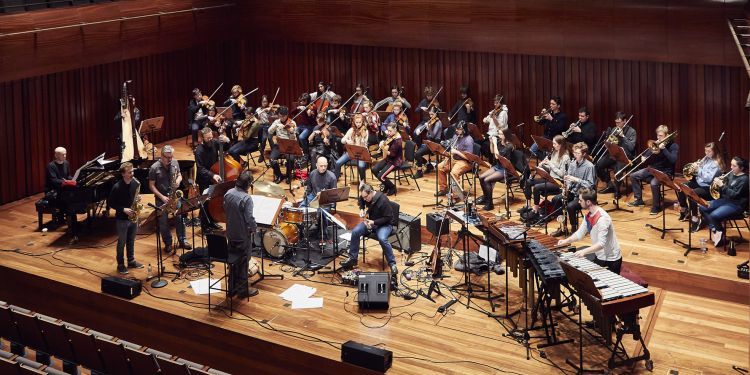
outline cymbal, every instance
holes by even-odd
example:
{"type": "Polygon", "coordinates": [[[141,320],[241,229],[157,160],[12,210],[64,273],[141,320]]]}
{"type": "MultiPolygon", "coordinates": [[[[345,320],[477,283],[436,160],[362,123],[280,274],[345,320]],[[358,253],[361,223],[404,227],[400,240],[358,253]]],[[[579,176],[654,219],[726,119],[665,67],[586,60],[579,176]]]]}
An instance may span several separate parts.
{"type": "Polygon", "coordinates": [[[277,185],[264,181],[260,181],[253,184],[253,194],[265,195],[275,197],[285,197],[285,190],[277,185]]]}

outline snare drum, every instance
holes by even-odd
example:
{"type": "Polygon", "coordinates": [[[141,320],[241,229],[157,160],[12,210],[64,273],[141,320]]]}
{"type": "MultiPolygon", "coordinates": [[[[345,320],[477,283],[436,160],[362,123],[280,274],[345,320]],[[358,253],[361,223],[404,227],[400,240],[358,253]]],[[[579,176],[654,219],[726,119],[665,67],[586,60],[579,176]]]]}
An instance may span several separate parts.
{"type": "Polygon", "coordinates": [[[318,217],[318,213],[316,208],[298,207],[300,208],[284,208],[282,222],[292,223],[303,224],[307,221],[307,225],[313,225],[317,224],[318,217]]]}
{"type": "Polygon", "coordinates": [[[263,248],[272,258],[282,258],[286,251],[286,246],[292,245],[298,242],[299,238],[299,231],[296,224],[282,223],[279,227],[266,231],[263,237],[263,248]]]}

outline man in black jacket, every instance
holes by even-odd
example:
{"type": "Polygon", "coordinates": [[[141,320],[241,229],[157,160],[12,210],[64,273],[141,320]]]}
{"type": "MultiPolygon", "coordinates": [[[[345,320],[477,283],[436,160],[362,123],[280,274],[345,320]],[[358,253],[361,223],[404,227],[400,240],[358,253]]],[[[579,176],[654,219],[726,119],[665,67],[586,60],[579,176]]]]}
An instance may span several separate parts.
{"type": "Polygon", "coordinates": [[[133,177],[133,165],[128,162],[122,164],[119,170],[122,176],[122,180],[118,181],[113,187],[108,199],[109,207],[115,210],[116,226],[118,235],[118,239],[116,249],[116,255],[118,264],[117,269],[120,274],[128,274],[128,268],[143,268],[143,264],[136,261],[134,257],[134,243],[137,230],[137,222],[133,219],[137,212],[132,209],[135,198],[140,187],[140,183],[133,177]],[[125,264],[124,251],[127,247],[127,268],[125,264]]]}
{"type": "MultiPolygon", "coordinates": [[[[66,158],[67,152],[64,147],[57,147],[54,151],[54,160],[47,165],[45,183],[45,199],[50,206],[59,208],[63,213],[53,219],[60,223],[64,222],[65,214],[64,214],[66,206],[65,202],[62,198],[62,187],[65,180],[72,180],[70,165],[66,158]]],[[[70,215],[74,218],[76,215],[70,215]]]]}
{"type": "Polygon", "coordinates": [[[650,211],[650,215],[655,215],[661,212],[661,204],[660,183],[645,166],[649,165],[655,169],[673,177],[676,162],[679,156],[679,146],[675,143],[666,139],[668,132],[668,127],[664,125],[657,126],[656,132],[659,152],[654,154],[650,148],[641,156],[641,160],[633,160],[634,164],[643,162],[644,168],[630,174],[631,185],[633,190],[634,200],[626,204],[629,206],[643,206],[645,205],[642,199],[642,188],[641,183],[646,182],[650,183],[652,195],[652,207],[650,211]]]}
{"type": "MultiPolygon", "coordinates": [[[[559,96],[554,96],[550,98],[549,105],[544,116],[541,117],[539,122],[544,128],[543,134],[544,138],[551,140],[557,135],[562,134],[563,131],[567,129],[569,124],[568,121],[567,116],[562,110],[562,102],[559,96]]],[[[531,146],[530,151],[540,160],[545,158],[544,152],[539,149],[538,145],[535,143],[531,146]]]]}
{"type": "Polygon", "coordinates": [[[341,263],[342,269],[350,269],[357,265],[357,261],[361,237],[371,232],[375,232],[391,271],[391,276],[394,277],[398,272],[392,247],[388,240],[393,228],[393,224],[395,221],[391,203],[385,194],[375,191],[371,185],[363,184],[359,187],[360,195],[358,201],[360,209],[360,216],[365,218],[365,208],[367,208],[367,218],[352,230],[349,251],[349,259],[341,263]]]}
{"type": "MultiPolygon", "coordinates": [[[[211,168],[219,159],[218,157],[219,147],[225,147],[228,141],[227,136],[221,135],[215,140],[211,129],[206,127],[201,131],[203,138],[203,143],[195,148],[195,155],[197,171],[196,178],[198,186],[201,193],[211,185],[222,182],[222,177],[212,172],[211,168]]],[[[208,212],[203,209],[200,215],[203,229],[221,229],[208,216],[208,212]]]]}
{"type": "Polygon", "coordinates": [[[590,113],[586,106],[579,108],[577,126],[573,127],[570,134],[566,138],[569,144],[576,144],[583,141],[587,146],[589,150],[593,150],[597,141],[597,127],[590,119],[590,113]]]}
{"type": "Polygon", "coordinates": [[[208,102],[203,100],[201,90],[197,88],[192,90],[193,97],[189,102],[187,112],[187,118],[189,127],[191,131],[193,148],[198,142],[198,133],[205,123],[208,113],[206,106],[208,102]]]}

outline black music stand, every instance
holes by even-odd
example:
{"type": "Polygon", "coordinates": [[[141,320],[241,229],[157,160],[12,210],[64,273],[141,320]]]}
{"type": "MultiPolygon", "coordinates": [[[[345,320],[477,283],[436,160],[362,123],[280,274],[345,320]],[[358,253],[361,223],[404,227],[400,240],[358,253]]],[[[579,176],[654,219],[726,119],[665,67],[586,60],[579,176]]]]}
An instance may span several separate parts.
{"type": "MultiPolygon", "coordinates": [[[[182,204],[178,212],[181,216],[185,214],[190,213],[190,221],[194,223],[195,217],[194,213],[196,209],[201,208],[199,215],[203,214],[208,215],[203,208],[203,203],[209,198],[209,194],[204,194],[188,199],[182,198],[182,204]]],[[[191,243],[194,253],[197,250],[195,242],[195,225],[191,225],[191,243]]],[[[201,246],[205,245],[203,242],[203,236],[201,236],[201,246]]],[[[184,248],[182,253],[184,256],[184,248]]],[[[208,219],[208,216],[205,217],[208,219]]]]}
{"type": "MultiPolygon", "coordinates": [[[[296,156],[298,158],[303,156],[304,154],[297,139],[289,139],[277,138],[277,143],[279,148],[280,154],[284,156],[286,160],[287,159],[291,158],[293,161],[296,156]]],[[[287,170],[286,172],[289,179],[289,183],[291,184],[293,177],[293,170],[291,171],[287,170]]],[[[295,162],[292,162],[292,169],[294,169],[295,162]]]]}
{"type": "Polygon", "coordinates": [[[545,152],[546,153],[551,153],[553,149],[553,145],[552,141],[544,137],[540,136],[531,135],[531,136],[533,140],[537,145],[540,150],[545,152]]]}
{"type": "Polygon", "coordinates": [[[510,182],[511,178],[516,178],[520,180],[520,175],[511,162],[506,158],[501,155],[497,156],[497,160],[500,164],[506,171],[505,178],[506,191],[505,195],[504,204],[506,212],[506,219],[509,219],[511,216],[510,204],[509,197],[512,187],[510,182]]]}
{"type": "Polygon", "coordinates": [[[680,190],[668,175],[651,167],[647,167],[647,169],[652,175],[655,178],[660,182],[660,187],[659,191],[660,197],[662,216],[662,228],[657,228],[650,224],[646,224],[646,226],[657,231],[661,232],[661,239],[664,239],[666,232],[671,231],[675,231],[684,232],[683,228],[666,228],[666,207],[664,203],[664,196],[665,186],[672,188],[676,193],[680,190]]]}
{"type": "MultiPolygon", "coordinates": [[[[281,210],[283,199],[280,199],[271,218],[266,222],[257,222],[258,230],[258,236],[253,238],[260,238],[260,250],[261,259],[258,279],[250,283],[250,285],[254,285],[262,281],[267,278],[276,278],[280,280],[284,280],[284,275],[280,274],[265,273],[264,261],[265,259],[264,255],[265,251],[262,247],[263,241],[263,233],[266,233],[260,228],[268,228],[273,226],[273,223],[277,223],[278,217],[281,210]]],[[[255,210],[259,208],[257,202],[254,202],[253,209],[254,213],[254,217],[259,218],[260,215],[255,215],[255,210]]],[[[254,240],[250,246],[255,246],[254,240]]],[[[263,196],[263,199],[270,198],[263,196]]],[[[259,199],[257,195],[254,199],[259,199]]]]}
{"type": "MultiPolygon", "coordinates": [[[[560,182],[553,178],[544,168],[540,167],[536,167],[536,175],[539,176],[546,181],[560,188],[561,186],[560,182]]],[[[544,221],[545,233],[546,235],[548,232],[548,222],[546,216],[543,221],[544,221]]],[[[558,210],[553,210],[553,215],[556,211],[558,210]]],[[[545,194],[545,201],[547,197],[545,194]]]]}
{"type": "MultiPolygon", "coordinates": [[[[347,154],[349,155],[350,159],[356,162],[363,161],[368,165],[372,164],[372,156],[371,156],[368,148],[364,146],[349,144],[345,144],[344,146],[347,154]]],[[[364,181],[366,182],[366,172],[365,177],[364,181]]],[[[363,181],[358,181],[357,184],[358,184],[363,181]]]]}
{"type": "MultiPolygon", "coordinates": [[[[328,216],[328,222],[332,223],[333,231],[333,250],[334,254],[333,267],[332,271],[318,271],[319,274],[334,274],[338,272],[336,268],[336,259],[339,255],[338,238],[338,229],[341,223],[331,214],[322,209],[319,209],[320,216],[321,238],[323,237],[322,231],[324,218],[328,216]]],[[[319,198],[320,206],[328,205],[332,205],[338,202],[342,202],[349,199],[350,187],[347,186],[342,188],[335,188],[321,191],[319,198]]],[[[345,224],[342,230],[346,230],[345,224]]],[[[321,246],[321,251],[323,250],[323,246],[321,246]]]]}
{"type": "MultiPolygon", "coordinates": [[[[708,207],[710,205],[691,188],[687,184],[683,184],[678,186],[680,191],[681,191],[691,200],[700,205],[704,207],[708,207]]],[[[673,243],[679,244],[686,249],[683,255],[688,256],[691,251],[701,249],[698,247],[692,247],[692,233],[690,230],[690,225],[692,221],[688,219],[688,241],[689,242],[685,243],[677,239],[673,239],[673,243]]]]}
{"type": "MultiPolygon", "coordinates": [[[[435,180],[435,191],[437,192],[439,188],[437,175],[438,171],[438,167],[441,161],[441,157],[450,158],[450,156],[442,145],[438,143],[425,139],[423,142],[428,148],[436,157],[436,165],[435,169],[436,173],[435,180]]],[[[436,195],[434,204],[426,204],[421,207],[444,207],[441,203],[440,199],[436,195]]]]}
{"type": "Polygon", "coordinates": [[[483,133],[476,124],[469,122],[467,125],[468,134],[472,136],[472,138],[475,142],[480,143],[485,138],[483,133]]]}
{"type": "MultiPolygon", "coordinates": [[[[605,141],[605,145],[608,151],[611,158],[617,162],[628,166],[631,162],[625,153],[624,149],[620,146],[605,141]]],[[[631,213],[634,211],[627,209],[622,208],[619,206],[620,192],[619,185],[615,182],[615,187],[616,191],[614,195],[614,208],[605,211],[607,212],[620,211],[631,213]]]]}
{"type": "Polygon", "coordinates": [[[474,200],[476,200],[476,188],[477,182],[476,180],[479,173],[479,165],[486,167],[492,167],[486,162],[480,158],[482,157],[469,152],[461,152],[461,156],[467,161],[471,163],[472,165],[473,178],[471,183],[472,187],[474,200]]]}
{"type": "Polygon", "coordinates": [[[150,118],[142,121],[139,127],[139,133],[152,144],[152,159],[155,160],[155,147],[153,142],[150,142],[149,135],[156,132],[160,131],[162,129],[164,118],[163,116],[158,116],[160,117],[150,118]]]}

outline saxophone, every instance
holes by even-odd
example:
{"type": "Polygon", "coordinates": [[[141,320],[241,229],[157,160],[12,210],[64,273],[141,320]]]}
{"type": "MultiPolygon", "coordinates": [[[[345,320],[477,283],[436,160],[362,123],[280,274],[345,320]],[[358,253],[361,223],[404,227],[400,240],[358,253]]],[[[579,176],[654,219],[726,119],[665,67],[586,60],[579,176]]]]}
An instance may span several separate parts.
{"type": "Polygon", "coordinates": [[[179,188],[177,184],[177,178],[179,175],[179,171],[172,170],[171,174],[170,192],[168,201],[162,208],[165,214],[170,214],[175,215],[179,208],[178,202],[183,196],[183,192],[179,188]]]}
{"type": "Polygon", "coordinates": [[[133,178],[133,181],[136,185],[136,190],[132,205],[130,207],[133,213],[129,218],[129,220],[137,225],[139,224],[139,217],[141,212],[143,208],[143,205],[141,201],[140,192],[141,184],[137,179],[133,178]]]}

